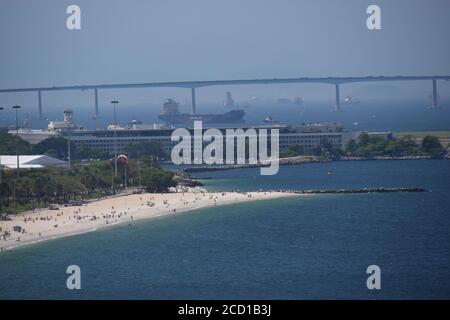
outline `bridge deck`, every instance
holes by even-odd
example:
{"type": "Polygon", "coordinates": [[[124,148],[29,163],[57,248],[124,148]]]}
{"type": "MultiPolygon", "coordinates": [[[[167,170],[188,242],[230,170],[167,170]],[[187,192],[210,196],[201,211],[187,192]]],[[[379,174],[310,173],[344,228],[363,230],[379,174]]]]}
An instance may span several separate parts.
{"type": "Polygon", "coordinates": [[[201,81],[167,82],[133,83],[125,84],[108,84],[86,85],[62,86],[43,87],[23,88],[0,89],[0,93],[24,92],[43,91],[74,90],[108,89],[129,88],[152,88],[165,87],[188,88],[197,88],[210,86],[227,85],[246,85],[269,84],[311,83],[334,84],[340,84],[360,82],[400,81],[442,80],[449,81],[450,76],[376,76],[372,77],[323,77],[313,78],[309,77],[299,78],[287,78],[236,80],[223,80],[201,81]]]}

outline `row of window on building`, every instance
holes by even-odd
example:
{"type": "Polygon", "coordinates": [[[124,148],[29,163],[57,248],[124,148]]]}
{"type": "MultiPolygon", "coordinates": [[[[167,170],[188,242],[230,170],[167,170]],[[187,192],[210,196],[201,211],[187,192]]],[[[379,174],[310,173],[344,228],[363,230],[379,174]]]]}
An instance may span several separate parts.
{"type": "MultiPolygon", "coordinates": [[[[280,150],[284,150],[291,145],[301,145],[307,148],[313,148],[320,144],[321,142],[326,141],[330,143],[335,147],[340,148],[342,143],[342,135],[339,133],[335,133],[325,134],[322,133],[318,134],[280,134],[279,146],[280,150]]],[[[117,139],[117,144],[118,152],[122,152],[124,147],[128,144],[151,141],[156,141],[161,143],[163,149],[166,153],[170,153],[172,149],[178,142],[173,142],[170,140],[170,136],[166,137],[160,137],[150,136],[148,137],[142,137],[138,139],[134,138],[127,138],[121,137],[117,139]]],[[[114,153],[115,142],[114,138],[102,138],[75,136],[70,139],[78,145],[84,144],[89,147],[99,149],[110,153],[114,153]]]]}

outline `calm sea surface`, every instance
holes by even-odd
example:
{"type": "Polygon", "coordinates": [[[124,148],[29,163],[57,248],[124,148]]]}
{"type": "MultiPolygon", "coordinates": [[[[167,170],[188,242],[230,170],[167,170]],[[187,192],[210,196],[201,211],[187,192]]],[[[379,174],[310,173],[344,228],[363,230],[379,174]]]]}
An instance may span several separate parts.
{"type": "Polygon", "coordinates": [[[430,189],[427,193],[336,195],[319,195],[263,201],[224,206],[140,222],[133,226],[118,226],[105,230],[37,244],[0,254],[0,299],[26,298],[145,299],[339,299],[351,298],[362,299],[450,298],[450,161],[366,161],[362,162],[341,162],[282,167],[278,175],[271,177],[260,176],[258,168],[199,174],[213,179],[203,180],[210,190],[248,190],[288,188],[292,189],[415,186],[430,189]],[[73,264],[80,266],[82,275],[82,290],[70,291],[66,289],[66,267],[73,264]],[[381,267],[382,290],[370,292],[366,287],[366,267],[374,264],[381,267]]]}
{"type": "MultiPolygon", "coordinates": [[[[263,120],[269,115],[283,124],[297,125],[301,123],[316,122],[341,122],[348,131],[416,131],[439,130],[450,130],[450,99],[444,97],[439,101],[440,109],[430,110],[431,100],[414,98],[380,101],[363,99],[360,104],[342,104],[341,112],[332,112],[333,106],[333,94],[330,94],[330,102],[316,102],[306,101],[303,106],[291,104],[282,104],[263,102],[255,102],[251,108],[245,109],[245,122],[250,125],[263,124],[263,120]]],[[[117,117],[122,125],[136,118],[145,123],[160,123],[158,116],[160,112],[161,106],[144,104],[139,106],[127,105],[122,103],[117,112],[117,117]]],[[[100,118],[92,120],[93,105],[83,106],[74,104],[74,122],[88,128],[104,128],[113,121],[113,114],[107,101],[107,105],[100,105],[100,118]]],[[[22,123],[25,112],[29,115],[30,124],[31,128],[47,128],[49,120],[62,119],[64,107],[52,108],[45,105],[44,112],[48,120],[39,120],[36,106],[32,104],[23,106],[23,114],[19,115],[22,123]]],[[[221,101],[214,104],[204,104],[200,98],[197,107],[198,113],[223,113],[230,110],[223,108],[221,101]]],[[[15,126],[15,119],[13,113],[4,113],[0,119],[0,126],[15,126]]],[[[190,107],[186,105],[182,107],[181,112],[189,112],[190,107]]]]}

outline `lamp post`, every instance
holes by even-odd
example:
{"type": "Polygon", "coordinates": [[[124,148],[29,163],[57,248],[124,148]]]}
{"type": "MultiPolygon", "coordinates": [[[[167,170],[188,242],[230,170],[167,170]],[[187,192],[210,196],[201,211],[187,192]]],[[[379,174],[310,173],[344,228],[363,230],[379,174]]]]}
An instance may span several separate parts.
{"type": "MultiPolygon", "coordinates": [[[[0,185],[2,182],[2,169],[1,158],[1,154],[0,156],[0,185]]],[[[0,107],[0,111],[4,110],[4,108],[2,107],[0,107]]]]}
{"type": "Polygon", "coordinates": [[[17,180],[18,180],[20,176],[19,172],[20,168],[19,153],[19,136],[18,117],[18,111],[21,107],[22,106],[15,105],[11,108],[15,109],[16,115],[16,150],[17,162],[16,179],[14,180],[13,187],[13,200],[14,208],[16,208],[16,188],[17,180]]]}
{"type": "Polygon", "coordinates": [[[18,116],[18,111],[21,107],[22,106],[15,105],[11,108],[15,109],[16,115],[16,151],[17,163],[17,167],[16,174],[18,179],[20,175],[19,172],[20,167],[19,160],[19,135],[18,116]]]}
{"type": "Polygon", "coordinates": [[[126,162],[124,168],[125,185],[125,190],[129,189],[128,188],[128,184],[127,179],[128,181],[127,174],[127,169],[128,165],[126,162]]]}
{"type": "Polygon", "coordinates": [[[115,190],[114,175],[114,169],[112,166],[111,171],[111,184],[112,194],[115,194],[115,190]]]}
{"type": "Polygon", "coordinates": [[[140,191],[141,188],[141,173],[140,162],[138,159],[137,163],[138,169],[138,187],[140,191]]]}
{"type": "Polygon", "coordinates": [[[111,101],[114,107],[114,177],[117,177],[117,127],[116,110],[116,106],[119,102],[116,100],[111,101]]]}
{"type": "Polygon", "coordinates": [[[68,160],[67,158],[68,162],[68,167],[70,170],[71,166],[71,155],[70,136],[70,132],[68,129],[67,142],[67,148],[68,160]]]}

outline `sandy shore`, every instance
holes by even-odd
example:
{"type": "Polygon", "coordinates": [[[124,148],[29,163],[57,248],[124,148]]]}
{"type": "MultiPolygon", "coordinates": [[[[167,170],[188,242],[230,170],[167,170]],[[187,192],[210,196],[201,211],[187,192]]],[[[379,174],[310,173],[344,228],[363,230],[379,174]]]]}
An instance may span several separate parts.
{"type": "Polygon", "coordinates": [[[20,214],[10,221],[0,221],[0,251],[4,251],[28,244],[92,231],[121,223],[133,224],[134,221],[171,214],[175,214],[191,210],[219,205],[256,200],[272,199],[282,197],[299,196],[291,193],[273,192],[258,192],[240,193],[236,192],[214,193],[206,192],[201,189],[189,189],[189,192],[183,192],[160,194],[136,194],[105,199],[88,203],[81,206],[62,207],[57,210],[44,209],[20,214]],[[13,230],[13,226],[19,226],[24,230],[18,231],[13,230]]]}

